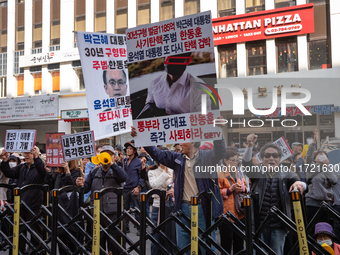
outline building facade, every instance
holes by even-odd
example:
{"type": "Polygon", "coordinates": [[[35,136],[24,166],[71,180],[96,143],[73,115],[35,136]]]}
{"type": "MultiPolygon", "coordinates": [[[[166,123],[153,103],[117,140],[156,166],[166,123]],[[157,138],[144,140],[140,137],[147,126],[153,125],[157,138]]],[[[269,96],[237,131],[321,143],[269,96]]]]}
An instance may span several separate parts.
{"type": "MultiPolygon", "coordinates": [[[[0,137],[4,137],[7,128],[37,129],[37,143],[43,150],[45,141],[44,133],[49,132],[60,132],[71,133],[84,131],[89,129],[85,88],[74,31],[117,33],[124,34],[127,28],[210,10],[213,18],[217,20],[224,17],[236,18],[245,14],[314,3],[315,33],[271,39],[232,43],[215,46],[215,57],[217,73],[221,83],[234,80],[244,89],[248,83],[245,79],[254,78],[290,78],[286,85],[295,84],[305,86],[303,81],[298,82],[293,79],[302,78],[335,78],[339,77],[340,54],[337,48],[340,38],[336,30],[340,22],[340,2],[335,0],[297,0],[293,1],[273,0],[151,0],[12,0],[8,1],[0,0],[0,137]],[[58,104],[55,111],[45,105],[51,100],[58,104]]],[[[301,130],[298,135],[293,134],[291,140],[305,140],[314,128],[325,127],[321,136],[340,136],[340,112],[334,112],[334,107],[339,106],[336,94],[337,90],[331,82],[328,86],[331,99],[327,102],[312,99],[311,106],[331,105],[331,114],[319,114],[318,107],[310,122],[303,117],[299,120],[301,130]]],[[[239,142],[252,130],[245,128],[228,128],[226,132],[229,141],[239,142]]],[[[262,129],[264,141],[275,139],[279,135],[286,135],[290,132],[278,127],[262,129]]],[[[224,117],[231,118],[232,103],[225,103],[221,108],[224,117]]],[[[266,104],[270,101],[269,97],[262,97],[260,103],[266,104]]],[[[320,85],[316,82],[312,86],[316,92],[320,85]]],[[[124,142],[129,136],[122,136],[118,141],[124,142]]],[[[4,141],[0,140],[0,148],[4,141]]],[[[248,111],[247,117],[252,117],[248,111]]]]}

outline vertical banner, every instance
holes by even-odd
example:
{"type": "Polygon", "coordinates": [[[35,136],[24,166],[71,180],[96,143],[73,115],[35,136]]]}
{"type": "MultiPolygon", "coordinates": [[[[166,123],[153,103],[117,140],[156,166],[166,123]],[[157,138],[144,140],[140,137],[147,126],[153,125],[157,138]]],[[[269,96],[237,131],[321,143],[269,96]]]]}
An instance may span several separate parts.
{"type": "Polygon", "coordinates": [[[120,35],[85,32],[77,32],[76,35],[85,84],[90,126],[94,133],[97,140],[129,132],[132,124],[130,101],[130,91],[128,77],[126,51],[126,40],[125,35],[120,35]]]}
{"type": "Polygon", "coordinates": [[[87,158],[91,157],[96,155],[95,145],[94,134],[93,136],[93,131],[84,131],[86,132],[82,132],[74,134],[64,135],[60,138],[62,138],[62,145],[64,157],[65,161],[76,160],[76,159],[87,158]]]}
{"type": "Polygon", "coordinates": [[[64,156],[62,147],[62,143],[61,138],[66,133],[46,133],[46,165],[52,167],[59,167],[64,160],[64,156]]]}
{"type": "Polygon", "coordinates": [[[221,129],[215,128],[213,124],[215,119],[219,116],[219,105],[221,101],[217,92],[214,88],[216,81],[216,75],[211,13],[208,11],[174,19],[127,29],[127,51],[133,124],[139,134],[135,139],[136,146],[140,146],[220,139],[222,135],[221,129]]]}
{"type": "Polygon", "coordinates": [[[30,152],[31,149],[35,146],[36,130],[26,130],[20,129],[18,130],[8,130],[6,131],[5,144],[4,149],[8,152],[30,152]]]}

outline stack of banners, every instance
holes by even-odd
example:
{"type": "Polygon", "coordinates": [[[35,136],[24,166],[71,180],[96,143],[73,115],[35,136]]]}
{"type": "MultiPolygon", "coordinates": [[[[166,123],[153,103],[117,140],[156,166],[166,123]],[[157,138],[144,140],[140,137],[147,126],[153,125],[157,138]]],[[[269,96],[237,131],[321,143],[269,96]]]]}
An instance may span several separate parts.
{"type": "Polygon", "coordinates": [[[61,138],[66,133],[46,133],[46,165],[52,167],[59,167],[64,160],[64,156],[62,147],[62,143],[61,138]]]}
{"type": "Polygon", "coordinates": [[[5,143],[4,149],[8,152],[30,152],[31,150],[35,145],[36,134],[36,130],[26,130],[21,129],[17,130],[7,130],[6,132],[5,143]]]}
{"type": "MultiPolygon", "coordinates": [[[[273,143],[281,148],[282,154],[280,163],[281,162],[285,160],[293,155],[293,153],[290,147],[287,143],[284,137],[280,137],[280,138],[273,142],[273,143]]],[[[259,151],[259,153],[256,154],[257,160],[258,158],[259,163],[262,163],[262,159],[259,151]]]]}
{"type": "Polygon", "coordinates": [[[136,146],[141,146],[220,139],[222,138],[221,128],[214,127],[214,120],[220,115],[218,102],[221,102],[217,92],[214,88],[216,81],[216,74],[211,15],[210,11],[155,23],[139,26],[135,28],[127,29],[127,51],[133,124],[138,134],[135,138],[136,146]]]}
{"type": "Polygon", "coordinates": [[[98,140],[125,133],[130,131],[132,123],[130,101],[130,91],[127,70],[126,38],[125,35],[119,35],[99,33],[83,32],[77,32],[77,41],[84,79],[85,84],[88,109],[90,126],[94,133],[97,140],[98,140]]]}
{"type": "Polygon", "coordinates": [[[63,153],[65,161],[77,160],[78,159],[84,158],[88,158],[96,155],[95,142],[93,131],[87,131],[83,132],[73,134],[65,135],[61,136],[62,141],[62,145],[63,153]]]}

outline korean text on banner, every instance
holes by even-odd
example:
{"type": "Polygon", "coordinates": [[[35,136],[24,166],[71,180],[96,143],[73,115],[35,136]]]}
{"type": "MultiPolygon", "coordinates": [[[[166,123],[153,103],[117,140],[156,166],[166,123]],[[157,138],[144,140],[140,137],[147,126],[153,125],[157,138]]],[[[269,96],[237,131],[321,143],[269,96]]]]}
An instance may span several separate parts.
{"type": "MultiPolygon", "coordinates": [[[[287,143],[284,137],[280,137],[280,138],[273,142],[273,143],[281,148],[282,154],[280,163],[281,162],[285,160],[293,155],[293,153],[291,149],[287,143]]],[[[257,153],[256,156],[258,159],[260,164],[262,161],[262,160],[260,156],[260,153],[257,153]]]]}
{"type": "Polygon", "coordinates": [[[62,145],[64,157],[65,161],[75,160],[77,159],[84,158],[88,158],[96,155],[95,144],[94,136],[93,131],[84,131],[86,132],[82,132],[74,134],[64,135],[60,138],[62,138],[62,145]]]}
{"type": "Polygon", "coordinates": [[[21,129],[19,130],[8,130],[6,131],[5,144],[4,149],[9,152],[30,152],[31,149],[35,146],[36,130],[25,130],[21,129]]]}
{"type": "Polygon", "coordinates": [[[64,160],[64,156],[62,147],[62,143],[61,138],[66,133],[46,133],[46,165],[52,167],[59,167],[64,160]]]}
{"type": "Polygon", "coordinates": [[[76,32],[77,40],[86,90],[90,127],[94,131],[95,137],[98,140],[128,132],[129,132],[132,124],[130,101],[130,92],[127,67],[126,40],[125,35],[106,34],[102,33],[80,32],[76,32]]]}
{"type": "Polygon", "coordinates": [[[207,140],[222,139],[221,129],[213,126],[213,120],[219,116],[219,106],[220,98],[214,87],[216,83],[216,75],[211,15],[210,11],[132,28],[127,30],[127,52],[133,124],[139,134],[135,138],[136,146],[142,146],[207,140]]]}

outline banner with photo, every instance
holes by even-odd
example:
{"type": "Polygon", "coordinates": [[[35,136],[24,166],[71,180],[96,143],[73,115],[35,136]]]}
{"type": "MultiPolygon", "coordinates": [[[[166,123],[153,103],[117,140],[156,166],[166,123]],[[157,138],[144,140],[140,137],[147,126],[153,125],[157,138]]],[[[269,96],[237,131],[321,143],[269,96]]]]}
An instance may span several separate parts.
{"type": "Polygon", "coordinates": [[[82,67],[87,99],[90,126],[94,133],[97,140],[106,138],[129,132],[132,124],[130,101],[130,92],[127,68],[126,40],[125,35],[119,35],[88,32],[77,32],[76,34],[80,58],[82,67]]]}
{"type": "Polygon", "coordinates": [[[62,145],[62,141],[61,137],[66,134],[64,133],[47,133],[45,134],[46,138],[46,165],[52,167],[59,167],[64,160],[64,157],[62,145]]]}
{"type": "Polygon", "coordinates": [[[127,52],[133,124],[138,133],[135,142],[137,146],[141,146],[221,139],[222,135],[221,129],[214,126],[213,120],[219,116],[219,105],[221,101],[217,92],[214,88],[216,81],[216,74],[211,13],[208,11],[174,19],[127,29],[127,52]]]}

